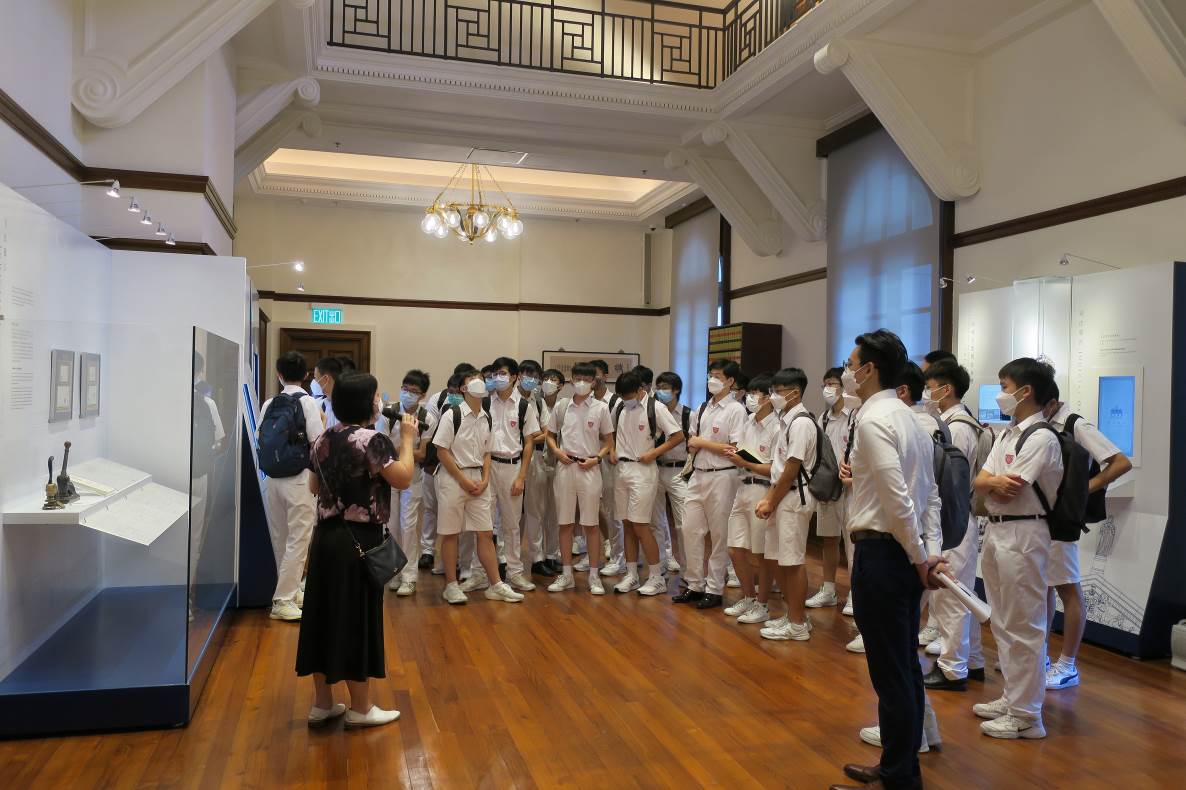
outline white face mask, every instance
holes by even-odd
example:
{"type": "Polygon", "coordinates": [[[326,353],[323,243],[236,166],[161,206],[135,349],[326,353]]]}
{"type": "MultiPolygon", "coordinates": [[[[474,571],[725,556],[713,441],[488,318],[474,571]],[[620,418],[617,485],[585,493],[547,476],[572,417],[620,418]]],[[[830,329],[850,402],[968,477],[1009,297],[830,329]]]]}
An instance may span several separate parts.
{"type": "Polygon", "coordinates": [[[751,393],[746,396],[745,406],[748,412],[754,413],[760,409],[761,405],[758,394],[751,393]]]}
{"type": "Polygon", "coordinates": [[[584,381],[577,381],[573,383],[573,388],[576,395],[581,396],[586,396],[592,391],[593,386],[590,382],[584,381]]]}
{"type": "Polygon", "coordinates": [[[770,397],[770,401],[775,411],[781,412],[787,406],[787,400],[785,396],[778,394],[772,394],[770,397]]]}
{"type": "Polygon", "coordinates": [[[714,396],[716,396],[726,388],[725,382],[714,377],[709,377],[707,385],[708,391],[714,396]]]}
{"type": "Polygon", "coordinates": [[[925,410],[930,413],[937,415],[943,411],[939,400],[935,399],[933,390],[928,389],[924,389],[922,397],[922,403],[925,410]]]}
{"type": "Polygon", "coordinates": [[[854,395],[844,394],[843,397],[845,407],[851,410],[855,410],[860,407],[862,402],[860,398],[854,395]]]}
{"type": "Polygon", "coordinates": [[[854,371],[846,368],[842,374],[841,380],[844,393],[856,396],[859,385],[854,371]]]}
{"type": "Polygon", "coordinates": [[[471,379],[466,385],[466,392],[470,395],[477,398],[481,398],[487,396],[487,390],[485,382],[481,379],[471,379]]]}
{"type": "Polygon", "coordinates": [[[541,392],[546,396],[550,396],[559,391],[561,385],[551,380],[545,380],[540,386],[541,392]]]}
{"type": "Polygon", "coordinates": [[[840,396],[839,390],[835,387],[825,387],[822,391],[822,395],[826,405],[830,408],[835,405],[840,396]]]}
{"type": "Polygon", "coordinates": [[[1019,403],[1019,401],[1014,393],[1008,393],[1003,391],[996,394],[996,401],[1002,414],[1009,416],[1013,415],[1019,403]]]}
{"type": "Polygon", "coordinates": [[[494,378],[495,385],[495,389],[500,392],[506,391],[511,385],[510,377],[509,375],[499,374],[494,378]]]}

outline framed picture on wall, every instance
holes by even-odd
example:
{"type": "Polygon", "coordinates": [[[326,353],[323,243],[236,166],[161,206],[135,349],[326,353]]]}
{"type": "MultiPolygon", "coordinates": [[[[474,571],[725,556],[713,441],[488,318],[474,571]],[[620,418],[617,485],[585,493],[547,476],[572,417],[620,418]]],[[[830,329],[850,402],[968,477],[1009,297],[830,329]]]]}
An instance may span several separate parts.
{"type": "Polygon", "coordinates": [[[640,364],[640,354],[623,352],[568,351],[563,349],[543,351],[541,363],[544,369],[554,368],[562,372],[566,380],[571,379],[573,366],[580,362],[585,362],[596,359],[604,360],[609,368],[608,383],[614,383],[620,374],[624,373],[640,364]]]}
{"type": "Polygon", "coordinates": [[[49,418],[50,423],[70,420],[73,415],[73,405],[75,352],[64,350],[56,349],[51,351],[50,409],[49,418]]]}
{"type": "Polygon", "coordinates": [[[79,416],[83,418],[99,416],[100,410],[101,355],[85,352],[80,354],[80,409],[79,416]]]}

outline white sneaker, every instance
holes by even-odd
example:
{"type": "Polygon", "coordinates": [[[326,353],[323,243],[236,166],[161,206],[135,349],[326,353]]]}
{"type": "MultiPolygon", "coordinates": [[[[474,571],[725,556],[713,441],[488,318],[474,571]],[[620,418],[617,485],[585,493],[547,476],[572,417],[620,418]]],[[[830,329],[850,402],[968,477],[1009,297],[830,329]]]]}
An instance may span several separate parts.
{"type": "Polygon", "coordinates": [[[403,581],[396,589],[396,595],[399,597],[408,597],[414,594],[416,590],[416,582],[412,581],[403,581]]]}
{"type": "Polygon", "coordinates": [[[484,597],[489,600],[495,600],[507,602],[519,602],[523,600],[525,596],[521,593],[517,592],[508,584],[501,581],[485,590],[484,597]]]}
{"type": "Polygon", "coordinates": [[[753,624],[766,622],[770,620],[769,605],[755,601],[754,605],[745,613],[738,617],[738,623],[745,624],[753,624]]]}
{"type": "Polygon", "coordinates": [[[468,602],[468,597],[459,585],[455,582],[446,585],[443,591],[442,596],[445,601],[452,605],[463,605],[468,602]]]}
{"type": "Polygon", "coordinates": [[[521,571],[508,577],[507,582],[514,590],[522,592],[532,591],[536,589],[536,585],[527,578],[521,571]]]}
{"type": "Polygon", "coordinates": [[[588,556],[586,555],[574,564],[573,569],[576,572],[588,572],[590,568],[588,556]]]}
{"type": "Polygon", "coordinates": [[[773,621],[759,631],[762,638],[777,641],[784,641],[789,639],[791,623],[782,618],[781,621],[773,621]]]}
{"type": "Polygon", "coordinates": [[[943,652],[943,640],[939,638],[928,644],[925,649],[925,654],[933,656],[940,656],[943,652]]]}
{"type": "Polygon", "coordinates": [[[270,619],[293,622],[301,620],[302,612],[292,600],[274,600],[269,615],[270,619]]]}
{"type": "Polygon", "coordinates": [[[731,565],[727,570],[727,578],[726,587],[731,588],[740,588],[741,586],[740,581],[731,565]]]}
{"type": "Polygon", "coordinates": [[[931,626],[926,626],[918,633],[918,645],[925,647],[935,640],[941,638],[937,627],[931,626]]]}
{"type": "Polygon", "coordinates": [[[572,577],[564,574],[561,574],[555,578],[553,582],[548,586],[547,590],[554,593],[574,589],[575,583],[572,577]]]}
{"type": "Polygon", "coordinates": [[[293,598],[293,603],[299,608],[303,609],[304,597],[304,589],[298,589],[293,598]]]}
{"type": "Polygon", "coordinates": [[[591,594],[600,596],[601,595],[605,595],[605,589],[600,578],[594,574],[590,574],[589,581],[589,590],[591,594]]]}
{"type": "Polygon", "coordinates": [[[624,562],[620,561],[609,562],[603,567],[601,567],[599,572],[601,576],[610,577],[622,575],[626,570],[624,562]]]}
{"type": "Polygon", "coordinates": [[[980,726],[982,733],[991,737],[1002,739],[1039,739],[1047,737],[1041,718],[1032,721],[1023,719],[1007,714],[991,720],[983,722],[980,726]]]}
{"type": "Polygon", "coordinates": [[[327,709],[323,709],[316,706],[312,706],[308,715],[307,723],[309,727],[314,728],[326,725],[332,720],[345,714],[347,707],[344,703],[338,703],[327,709]]]}
{"type": "Polygon", "coordinates": [[[846,644],[845,649],[850,652],[861,654],[866,652],[862,635],[858,633],[856,637],[847,644],[846,644]]]}
{"type": "Polygon", "coordinates": [[[650,576],[645,583],[639,588],[638,593],[643,596],[652,596],[667,593],[667,582],[660,576],[650,576]]]}
{"type": "Polygon", "coordinates": [[[462,592],[472,592],[485,589],[490,586],[490,581],[484,569],[479,569],[471,573],[468,579],[464,580],[460,588],[462,592]]]}
{"type": "Polygon", "coordinates": [[[981,703],[973,705],[972,710],[975,715],[981,718],[986,719],[993,720],[1007,714],[1008,710],[1008,705],[1004,696],[987,703],[981,703]]]}
{"type": "Polygon", "coordinates": [[[617,584],[613,588],[616,593],[627,593],[641,588],[641,584],[637,576],[629,574],[617,584]]]}
{"type": "Polygon", "coordinates": [[[784,616],[768,621],[766,627],[774,629],[783,628],[789,625],[789,619],[785,614],[784,616]]]}
{"type": "Polygon", "coordinates": [[[854,616],[853,603],[851,593],[847,599],[845,605],[842,610],[842,615],[850,617],[854,616]]]}
{"type": "Polygon", "coordinates": [[[611,542],[607,539],[603,541],[603,558],[607,560],[611,559],[612,553],[611,542]]]}
{"type": "Polygon", "coordinates": [[[1049,690],[1056,690],[1070,688],[1079,685],[1080,681],[1080,677],[1077,668],[1069,668],[1060,662],[1056,662],[1046,670],[1046,688],[1049,690]]]}
{"type": "Polygon", "coordinates": [[[748,597],[743,597],[735,603],[723,610],[724,615],[731,617],[739,617],[750,611],[757,603],[756,598],[748,597]]]}
{"type": "Polygon", "coordinates": [[[350,728],[377,727],[398,720],[401,713],[397,710],[385,710],[373,705],[366,715],[360,714],[352,710],[347,710],[345,714],[345,727],[350,728]]]}
{"type": "MultiPolygon", "coordinates": [[[[859,736],[862,741],[878,748],[882,748],[879,726],[862,728],[859,732],[859,736]]],[[[930,747],[926,733],[924,728],[922,740],[918,753],[926,753],[930,751],[930,747]]]]}
{"type": "Polygon", "coordinates": [[[799,623],[787,622],[776,627],[767,627],[762,629],[760,633],[763,638],[778,641],[806,641],[810,639],[810,633],[813,628],[809,617],[805,623],[799,623]]]}
{"type": "Polygon", "coordinates": [[[817,593],[806,600],[805,606],[809,608],[818,608],[836,606],[838,603],[838,599],[833,588],[821,588],[817,593]]]}
{"type": "Polygon", "coordinates": [[[682,569],[678,561],[673,557],[669,557],[665,562],[665,571],[673,574],[681,572],[682,569]]]}

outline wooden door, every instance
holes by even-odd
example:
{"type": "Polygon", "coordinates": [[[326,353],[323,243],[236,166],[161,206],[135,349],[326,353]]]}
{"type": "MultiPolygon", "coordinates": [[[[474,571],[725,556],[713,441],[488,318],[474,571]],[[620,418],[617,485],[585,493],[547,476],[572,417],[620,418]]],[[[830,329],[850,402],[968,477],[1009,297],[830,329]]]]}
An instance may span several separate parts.
{"type": "MultiPolygon", "coordinates": [[[[303,385],[308,389],[314,367],[319,359],[329,356],[350,358],[360,372],[370,372],[370,333],[366,331],[334,330],[295,328],[280,328],[278,334],[278,356],[290,351],[297,351],[305,357],[310,370],[303,385]]],[[[268,388],[274,391],[277,387],[274,376],[268,388]]]]}

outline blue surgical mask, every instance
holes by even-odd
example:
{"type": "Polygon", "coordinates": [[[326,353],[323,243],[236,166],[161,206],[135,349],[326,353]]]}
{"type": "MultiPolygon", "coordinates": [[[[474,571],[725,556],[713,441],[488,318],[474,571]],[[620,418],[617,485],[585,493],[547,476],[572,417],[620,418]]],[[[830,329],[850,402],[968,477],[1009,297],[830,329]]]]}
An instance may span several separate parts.
{"type": "Polygon", "coordinates": [[[499,392],[505,392],[511,385],[511,383],[509,375],[498,375],[493,379],[494,385],[494,389],[499,392]]]}
{"type": "Polygon", "coordinates": [[[448,393],[446,400],[447,405],[453,406],[454,405],[460,405],[463,401],[463,396],[459,393],[448,393]]]}
{"type": "Polygon", "coordinates": [[[525,377],[520,379],[520,387],[527,392],[531,392],[535,390],[539,383],[535,378],[525,377]]]}
{"type": "Polygon", "coordinates": [[[311,380],[310,391],[312,396],[319,399],[324,397],[324,392],[318,380],[315,378],[311,380]]]}
{"type": "Polygon", "coordinates": [[[497,388],[497,382],[495,378],[491,377],[492,378],[485,379],[485,388],[487,393],[493,393],[497,388]]]}
{"type": "Polygon", "coordinates": [[[405,390],[401,390],[400,395],[400,403],[404,412],[413,412],[417,407],[420,400],[420,396],[416,394],[405,390]]]}
{"type": "Polygon", "coordinates": [[[640,405],[640,401],[637,399],[623,399],[623,404],[626,409],[631,410],[635,409],[640,405]]]}
{"type": "Polygon", "coordinates": [[[662,404],[670,404],[674,399],[674,392],[671,390],[655,390],[655,396],[662,404]]]}

